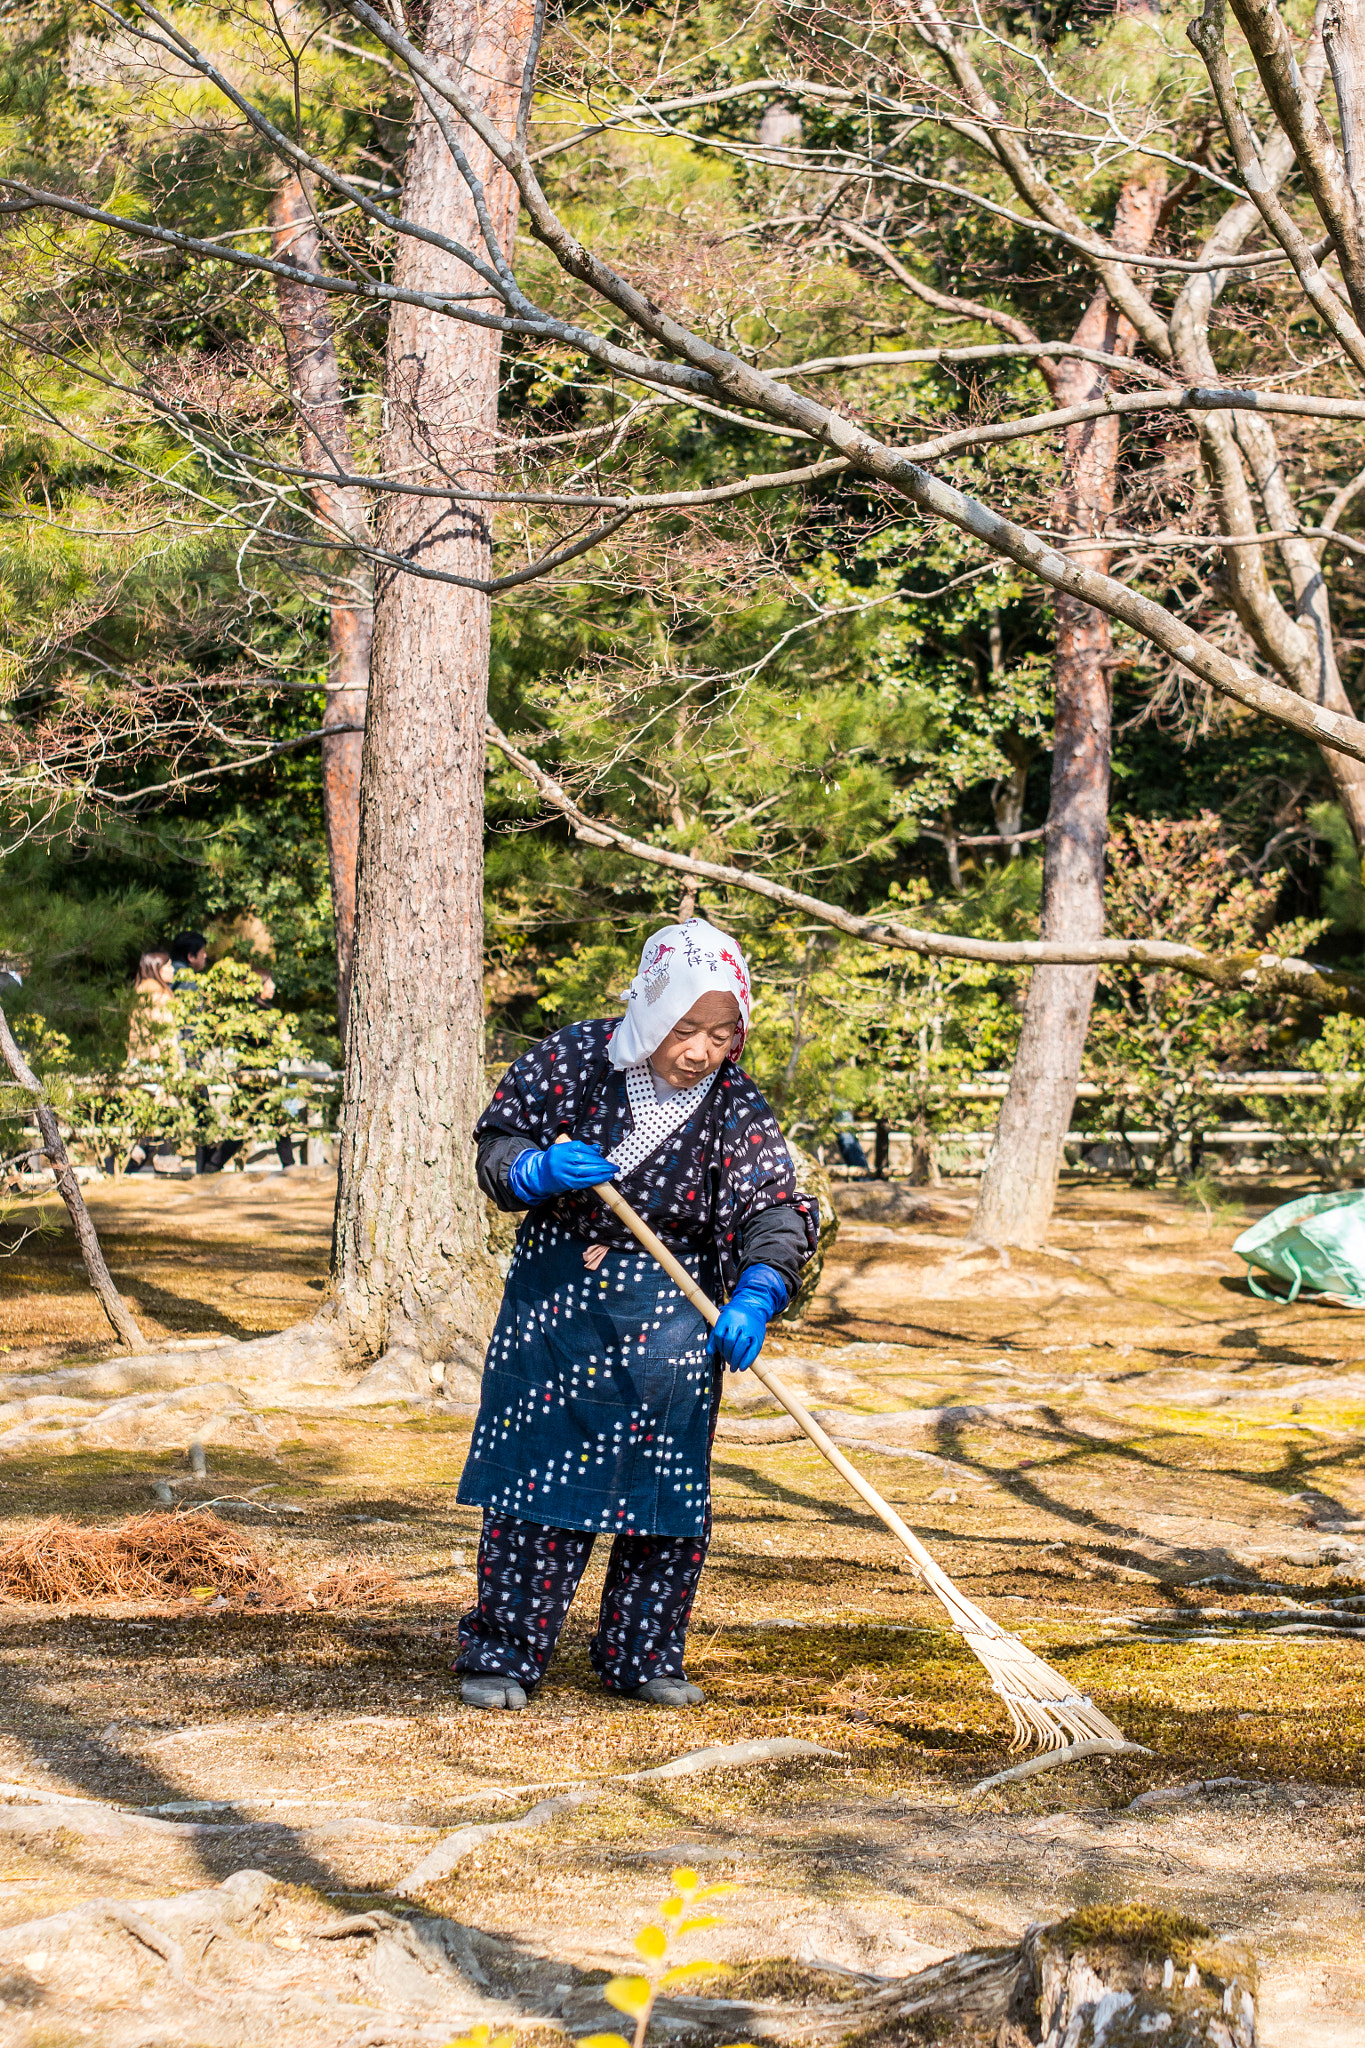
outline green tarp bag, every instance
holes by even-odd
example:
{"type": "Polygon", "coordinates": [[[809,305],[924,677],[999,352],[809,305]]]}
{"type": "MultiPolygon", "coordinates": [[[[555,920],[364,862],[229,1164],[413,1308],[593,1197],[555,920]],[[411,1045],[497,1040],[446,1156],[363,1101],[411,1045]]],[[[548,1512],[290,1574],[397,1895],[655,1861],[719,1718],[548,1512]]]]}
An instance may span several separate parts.
{"type": "Polygon", "coordinates": [[[1231,1248],[1247,1262],[1250,1291],[1262,1299],[1292,1304],[1303,1291],[1330,1296],[1346,1305],[1365,1308],[1365,1190],[1309,1195],[1284,1203],[1239,1236],[1231,1248]],[[1253,1273],[1256,1267],[1288,1284],[1288,1293],[1283,1295],[1259,1286],[1253,1273]]]}

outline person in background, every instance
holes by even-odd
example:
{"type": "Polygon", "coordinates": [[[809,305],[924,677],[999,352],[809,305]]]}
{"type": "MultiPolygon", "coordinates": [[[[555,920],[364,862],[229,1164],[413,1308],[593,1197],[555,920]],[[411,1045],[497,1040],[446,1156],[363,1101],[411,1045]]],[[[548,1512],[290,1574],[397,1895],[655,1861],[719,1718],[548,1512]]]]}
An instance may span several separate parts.
{"type": "MultiPolygon", "coordinates": [[[[201,931],[187,928],[178,933],[171,941],[172,976],[182,1000],[193,991],[197,980],[208,968],[208,939],[201,931]]],[[[206,1163],[218,1148],[210,1143],[197,1143],[195,1150],[195,1174],[217,1170],[206,1163]]],[[[187,1066],[196,1067],[200,1064],[198,1058],[187,1058],[187,1066]]],[[[200,1090],[199,1099],[203,1104],[207,1099],[200,1090]]]]}
{"type": "Polygon", "coordinates": [[[204,972],[208,964],[208,941],[204,934],[195,930],[182,930],[172,941],[170,950],[173,976],[178,977],[184,974],[198,975],[204,972]]]}
{"type": "Polygon", "coordinates": [[[157,1062],[164,1057],[168,1038],[174,1029],[173,991],[174,973],[171,954],[161,949],[141,954],[135,976],[134,1003],[129,1033],[128,1058],[130,1065],[145,1061],[157,1062]]]}
{"type": "Polygon", "coordinates": [[[870,1175],[871,1170],[864,1151],[854,1129],[851,1111],[845,1110],[840,1114],[839,1125],[834,1134],[841,1161],[848,1168],[870,1175]]]}
{"type": "MultiPolygon", "coordinates": [[[[152,950],[141,954],[135,976],[134,997],[128,1044],[128,1067],[135,1069],[147,1067],[158,1073],[176,1052],[173,997],[174,975],[170,951],[152,950]]],[[[140,1135],[132,1146],[124,1172],[180,1173],[181,1163],[173,1147],[155,1135],[140,1135]]]]}

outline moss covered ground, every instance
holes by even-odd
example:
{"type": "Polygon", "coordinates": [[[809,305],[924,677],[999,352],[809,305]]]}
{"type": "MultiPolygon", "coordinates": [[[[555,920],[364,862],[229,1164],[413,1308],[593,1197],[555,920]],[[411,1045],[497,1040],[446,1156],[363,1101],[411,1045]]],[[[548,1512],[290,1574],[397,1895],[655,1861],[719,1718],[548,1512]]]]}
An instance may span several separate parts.
{"type": "MultiPolygon", "coordinates": [[[[1292,1189],[1246,1189],[1235,1217],[1215,1223],[1169,1194],[1090,1184],[1066,1189],[1046,1254],[966,1253],[965,1190],[897,1191],[846,1219],[812,1314],[774,1339],[769,1353],[967,1593],[1044,1654],[1152,1754],[1079,1764],[972,1799],[971,1786],[1008,1762],[1006,1720],[985,1679],[875,1521],[754,1385],[733,1381],[713,1469],[717,1533],[693,1622],[689,1668],[709,1697],[693,1714],[643,1710],[603,1696],[586,1662],[601,1561],[595,1561],[549,1678],[524,1716],[478,1716],[460,1708],[449,1666],[455,1622],[472,1589],[477,1517],[453,1498],[472,1419],[450,1409],[273,1409],[210,1438],[206,1479],[190,1484],[180,1439],[73,1440],[68,1418],[0,1417],[0,1538],[57,1512],[102,1525],[145,1510],[160,1479],[188,1506],[219,1500],[301,1598],[273,1611],[187,1602],[1,1608],[0,1779],[135,1808],[200,1812],[213,1825],[150,1851],[46,1834],[0,1849],[0,1924],[103,1890],[192,1883],[252,1860],[330,1898],[383,1897],[443,1829],[519,1815],[539,1793],[574,1787],[584,1796],[536,1833],[491,1836],[430,1891],[443,1910],[601,1969],[618,1968],[638,1908],[676,1856],[738,1884],[716,1954],[896,1970],[1062,1911],[1135,1903],[1250,1939],[1269,1960],[1268,2039],[1279,1997],[1316,2018],[1302,2041],[1365,2038],[1365,1503],[1365,1322],[1340,1309],[1255,1302],[1228,1247],[1238,1227],[1292,1189]],[[625,1777],[697,1746],[794,1735],[831,1754],[652,1786],[625,1777]],[[303,1593],[329,1572],[375,1562],[393,1574],[396,1592],[381,1605],[313,1611],[303,1593]]],[[[91,1190],[110,1261],[150,1335],[180,1341],[283,1327],[309,1311],[324,1278],[332,1187],[323,1177],[91,1190]]],[[[9,1376],[111,1354],[66,1234],[30,1235],[0,1268],[0,1339],[9,1376]]]]}

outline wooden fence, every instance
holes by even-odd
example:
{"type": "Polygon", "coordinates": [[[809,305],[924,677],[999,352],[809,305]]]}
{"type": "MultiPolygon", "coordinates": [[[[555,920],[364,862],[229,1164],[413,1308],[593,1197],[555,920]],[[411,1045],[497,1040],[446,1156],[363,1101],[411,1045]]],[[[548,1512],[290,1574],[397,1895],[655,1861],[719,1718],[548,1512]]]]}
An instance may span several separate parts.
{"type": "MultiPolygon", "coordinates": [[[[1310,1131],[1272,1125],[1237,1112],[1251,1098],[1322,1100],[1328,1093],[1328,1080],[1321,1072],[1261,1070],[1202,1078],[1199,1094],[1226,1102],[1229,1114],[1203,1126],[1196,1138],[1205,1164],[1228,1171],[1263,1171],[1274,1158],[1279,1165],[1307,1164],[1296,1155],[1296,1145],[1306,1156],[1316,1142],[1310,1131]]],[[[1169,1141],[1168,1133],[1154,1129],[1074,1128],[1065,1141],[1064,1160],[1068,1168],[1099,1173],[1149,1168],[1169,1141]]],[[[982,1172],[993,1141],[993,1124],[979,1130],[938,1126],[933,1137],[935,1156],[942,1171],[971,1176],[982,1172]]],[[[867,1121],[855,1121],[852,1128],[871,1167],[894,1174],[912,1170],[913,1133],[867,1121]]],[[[944,1086],[941,1092],[964,1102],[983,1103],[1004,1100],[1009,1078],[1006,1072],[983,1072],[970,1080],[944,1086]]],[[[1113,1099],[1114,1091],[1083,1081],[1077,1089],[1077,1106],[1113,1099]]],[[[825,1162],[839,1169],[838,1147],[828,1141],[817,1149],[825,1162]]],[[[1189,1164],[1189,1139],[1177,1153],[1177,1164],[1189,1164]]],[[[1346,1074],[1334,1079],[1359,1082],[1360,1075],[1346,1074]]],[[[1362,1167],[1365,1171],[1365,1134],[1361,1135],[1362,1167]]]]}

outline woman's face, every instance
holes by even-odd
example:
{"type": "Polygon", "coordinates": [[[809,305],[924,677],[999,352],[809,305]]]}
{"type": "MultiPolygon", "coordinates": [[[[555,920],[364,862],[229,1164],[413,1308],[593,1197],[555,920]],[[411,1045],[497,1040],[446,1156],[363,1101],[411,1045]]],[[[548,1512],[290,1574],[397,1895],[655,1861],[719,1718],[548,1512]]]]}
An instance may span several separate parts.
{"type": "Polygon", "coordinates": [[[689,1088],[716,1070],[725,1058],[741,1013],[735,998],[714,990],[699,998],[650,1057],[651,1066],[669,1086],[678,1089],[689,1088]]]}

